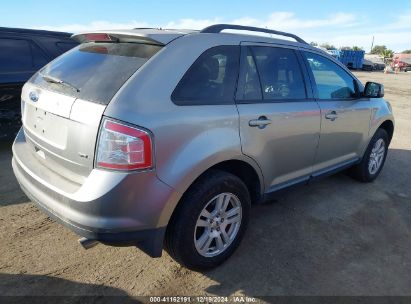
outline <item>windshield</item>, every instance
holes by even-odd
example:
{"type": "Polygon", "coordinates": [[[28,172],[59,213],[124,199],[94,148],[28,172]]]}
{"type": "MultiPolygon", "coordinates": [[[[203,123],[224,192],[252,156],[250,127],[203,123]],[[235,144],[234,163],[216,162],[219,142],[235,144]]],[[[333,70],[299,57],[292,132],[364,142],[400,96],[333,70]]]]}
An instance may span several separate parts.
{"type": "Polygon", "coordinates": [[[56,91],[63,94],[107,105],[115,94],[128,79],[149,59],[162,48],[161,46],[155,45],[135,43],[99,43],[91,42],[82,44],[59,57],[46,66],[35,75],[31,81],[36,84],[49,90],[56,91]]]}

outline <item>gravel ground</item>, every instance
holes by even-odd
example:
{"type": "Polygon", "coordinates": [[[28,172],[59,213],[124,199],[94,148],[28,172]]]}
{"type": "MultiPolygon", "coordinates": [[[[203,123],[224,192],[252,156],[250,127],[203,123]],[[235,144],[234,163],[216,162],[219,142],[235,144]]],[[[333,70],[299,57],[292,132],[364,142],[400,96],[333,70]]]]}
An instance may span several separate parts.
{"type": "Polygon", "coordinates": [[[116,248],[99,245],[85,252],[77,243],[78,236],[49,219],[32,204],[19,189],[11,169],[10,144],[5,143],[0,148],[0,295],[120,295],[129,296],[162,295],[247,295],[258,297],[272,295],[411,295],[411,98],[411,73],[392,74],[357,72],[362,81],[372,80],[384,83],[386,97],[392,104],[396,119],[396,129],[384,170],[377,180],[370,184],[360,184],[342,173],[312,184],[294,189],[282,195],[279,199],[268,204],[253,207],[249,230],[239,249],[230,260],[215,270],[203,273],[189,271],[174,262],[165,252],[161,259],[152,259],[134,247],[116,248]]]}

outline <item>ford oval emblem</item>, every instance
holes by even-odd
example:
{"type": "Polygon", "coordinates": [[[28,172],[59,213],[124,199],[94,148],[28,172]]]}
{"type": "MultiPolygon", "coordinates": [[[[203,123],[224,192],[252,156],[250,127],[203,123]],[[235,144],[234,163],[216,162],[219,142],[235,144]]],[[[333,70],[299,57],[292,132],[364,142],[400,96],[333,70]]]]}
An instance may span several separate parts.
{"type": "Polygon", "coordinates": [[[32,90],[29,94],[29,97],[31,101],[36,102],[39,100],[39,96],[37,92],[33,91],[32,90]]]}

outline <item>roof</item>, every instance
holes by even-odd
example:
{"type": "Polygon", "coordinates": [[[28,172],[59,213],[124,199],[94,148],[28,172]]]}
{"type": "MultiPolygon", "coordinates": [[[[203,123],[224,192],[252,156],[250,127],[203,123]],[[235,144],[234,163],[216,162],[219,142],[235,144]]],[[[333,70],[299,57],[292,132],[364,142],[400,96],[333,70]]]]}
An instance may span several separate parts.
{"type": "Polygon", "coordinates": [[[411,54],[403,53],[396,53],[395,55],[394,53],[394,58],[398,58],[400,59],[407,58],[411,58],[411,54]]]}
{"type": "Polygon", "coordinates": [[[307,48],[313,48],[299,37],[293,34],[262,28],[225,24],[217,24],[208,27],[200,31],[195,30],[173,29],[149,28],[139,28],[123,30],[104,30],[83,32],[74,34],[72,38],[80,42],[88,41],[93,39],[88,39],[87,34],[107,34],[121,40],[127,41],[127,39],[139,40],[155,44],[165,45],[182,36],[192,34],[225,35],[231,34],[243,40],[250,41],[272,42],[285,41],[288,43],[302,45],[307,48]],[[290,41],[287,39],[280,39],[253,34],[252,33],[266,33],[294,39],[297,42],[290,41]],[[248,33],[233,33],[232,30],[238,30],[248,33]],[[223,30],[230,30],[230,33],[226,32],[222,33],[223,30]]]}
{"type": "Polygon", "coordinates": [[[17,33],[22,34],[37,35],[50,36],[69,37],[72,35],[71,33],[54,31],[41,30],[33,29],[16,28],[0,27],[0,33],[17,33]]]}

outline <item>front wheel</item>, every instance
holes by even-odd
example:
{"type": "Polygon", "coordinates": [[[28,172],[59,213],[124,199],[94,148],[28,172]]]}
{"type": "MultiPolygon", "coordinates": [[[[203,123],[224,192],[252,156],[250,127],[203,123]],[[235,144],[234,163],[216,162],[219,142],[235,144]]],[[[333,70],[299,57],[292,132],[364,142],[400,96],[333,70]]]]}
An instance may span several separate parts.
{"type": "Polygon", "coordinates": [[[175,260],[190,269],[203,270],[214,268],[226,260],[237,248],[245,232],[249,216],[250,198],[248,190],[244,183],[237,176],[221,171],[211,171],[193,184],[184,196],[170,222],[166,236],[166,249],[175,260]]]}
{"type": "Polygon", "coordinates": [[[363,182],[371,182],[377,178],[383,167],[387,155],[389,142],[388,136],[387,132],[383,129],[378,129],[372,138],[363,157],[362,161],[351,169],[351,173],[354,178],[363,182]]]}

